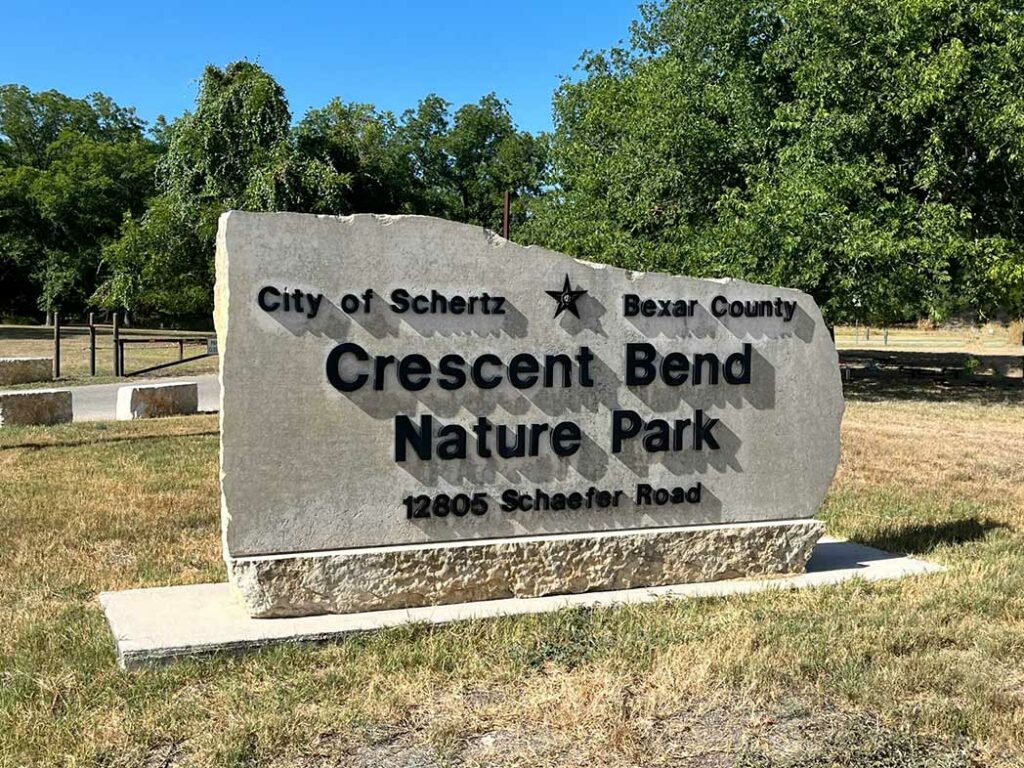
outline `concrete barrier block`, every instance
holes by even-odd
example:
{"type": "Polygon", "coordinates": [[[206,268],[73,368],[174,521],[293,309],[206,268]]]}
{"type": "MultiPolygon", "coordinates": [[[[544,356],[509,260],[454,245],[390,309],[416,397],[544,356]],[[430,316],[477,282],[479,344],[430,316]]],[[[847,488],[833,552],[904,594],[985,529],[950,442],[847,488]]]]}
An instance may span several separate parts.
{"type": "Polygon", "coordinates": [[[116,416],[117,420],[130,420],[192,414],[198,412],[198,385],[194,382],[187,383],[155,384],[120,387],[117,394],[116,416]]]}
{"type": "Polygon", "coordinates": [[[0,393],[0,427],[13,426],[48,425],[72,421],[72,394],[70,390],[30,390],[0,393]]]}
{"type": "Polygon", "coordinates": [[[44,357],[0,357],[0,386],[12,385],[40,381],[48,381],[52,380],[53,363],[52,358],[44,357]]]}

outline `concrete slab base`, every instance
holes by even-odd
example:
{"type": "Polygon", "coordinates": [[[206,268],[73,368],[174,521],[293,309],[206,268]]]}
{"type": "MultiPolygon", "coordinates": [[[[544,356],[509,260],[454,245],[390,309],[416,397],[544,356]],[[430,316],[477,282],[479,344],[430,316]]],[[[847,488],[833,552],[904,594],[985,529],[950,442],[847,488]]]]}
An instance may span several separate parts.
{"type": "Polygon", "coordinates": [[[876,581],[944,571],[944,567],[911,557],[895,555],[847,541],[824,537],[816,546],[804,574],[776,578],[731,580],[531,598],[512,598],[436,606],[290,618],[251,619],[228,583],[141,589],[101,594],[99,598],[116,643],[118,661],[123,668],[135,669],[192,656],[223,652],[238,652],[280,643],[333,641],[350,635],[408,623],[440,624],[461,620],[548,612],[566,608],[646,603],[662,599],[712,597],[757,592],[772,589],[792,589],[829,585],[857,578],[876,581]]]}

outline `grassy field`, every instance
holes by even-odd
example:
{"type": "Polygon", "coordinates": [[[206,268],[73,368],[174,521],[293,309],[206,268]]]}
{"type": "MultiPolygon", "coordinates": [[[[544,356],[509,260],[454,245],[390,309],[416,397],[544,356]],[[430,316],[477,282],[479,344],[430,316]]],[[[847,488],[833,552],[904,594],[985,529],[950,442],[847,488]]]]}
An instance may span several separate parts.
{"type": "Polygon", "coordinates": [[[277,648],[238,658],[214,658],[131,674],[119,671],[96,596],[102,590],[223,579],[219,545],[216,419],[208,416],[133,423],[14,429],[0,431],[0,521],[6,536],[0,560],[0,765],[121,766],[512,766],[918,766],[1023,765],[1024,753],[1024,404],[1020,389],[916,392],[863,390],[851,394],[844,423],[842,467],[822,512],[831,533],[941,562],[949,572],[890,583],[850,583],[833,588],[466,623],[438,628],[409,627],[322,647],[277,648]]]}
{"type": "Polygon", "coordinates": [[[1019,320],[1011,329],[993,324],[977,327],[927,329],[902,326],[888,329],[847,326],[836,326],[835,338],[838,349],[855,349],[887,351],[956,352],[990,355],[1021,355],[1023,351],[1020,340],[1019,320]]]}
{"type": "MultiPolygon", "coordinates": [[[[97,339],[97,377],[89,376],[89,341],[88,328],[84,326],[62,327],[60,387],[118,381],[113,375],[113,347],[109,328],[99,331],[97,339]]],[[[53,357],[53,328],[18,325],[0,325],[0,357],[53,357]]],[[[178,356],[178,344],[173,342],[156,344],[130,344],[126,346],[125,361],[126,370],[130,372],[138,369],[176,360],[178,356]]],[[[211,357],[147,373],[147,377],[192,375],[217,372],[217,357],[211,357]]],[[[175,337],[198,338],[212,335],[211,333],[140,329],[131,328],[123,330],[122,335],[127,338],[175,337]]],[[[184,346],[184,357],[191,357],[205,352],[205,344],[189,344],[184,346]]],[[[48,386],[44,384],[26,384],[17,388],[48,386]]]]}

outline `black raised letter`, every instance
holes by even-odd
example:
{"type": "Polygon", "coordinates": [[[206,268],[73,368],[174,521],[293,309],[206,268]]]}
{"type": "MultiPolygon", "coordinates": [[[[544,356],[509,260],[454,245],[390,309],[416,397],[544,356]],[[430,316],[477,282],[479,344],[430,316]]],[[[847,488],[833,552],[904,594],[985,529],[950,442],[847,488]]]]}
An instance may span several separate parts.
{"type": "Polygon", "coordinates": [[[639,434],[643,424],[642,418],[633,410],[615,410],[612,415],[613,422],[612,429],[612,454],[621,452],[623,440],[632,438],[639,434]]]}
{"type": "Polygon", "coordinates": [[[725,380],[730,384],[737,385],[750,383],[751,379],[751,368],[752,346],[750,343],[744,343],[742,352],[735,353],[729,356],[725,362],[723,371],[725,380]],[[734,362],[739,364],[739,373],[733,373],[734,362]]]}
{"type": "Polygon", "coordinates": [[[557,456],[566,457],[574,455],[580,448],[582,437],[580,428],[575,422],[561,422],[552,429],[550,436],[550,441],[552,449],[557,456]]]}
{"type": "Polygon", "coordinates": [[[364,362],[369,361],[369,355],[362,347],[354,343],[343,343],[334,347],[329,354],[326,363],[326,373],[328,380],[333,387],[342,392],[351,392],[359,389],[368,381],[368,375],[364,373],[359,374],[350,381],[343,378],[340,371],[340,364],[342,357],[346,354],[351,354],[357,361],[364,362]]]}
{"type": "Polygon", "coordinates": [[[432,451],[432,416],[424,415],[420,417],[420,427],[418,431],[410,418],[404,415],[397,415],[395,419],[395,462],[403,462],[407,460],[406,444],[411,445],[418,458],[425,461],[431,459],[432,451]]]}
{"type": "Polygon", "coordinates": [[[268,304],[266,297],[269,294],[279,298],[281,296],[281,292],[273,286],[265,286],[259,291],[257,301],[261,309],[268,312],[273,312],[280,308],[280,301],[278,301],[272,305],[268,304]]]}
{"type": "Polygon", "coordinates": [[[627,363],[626,368],[626,386],[646,385],[654,381],[656,374],[656,369],[653,363],[657,355],[656,349],[650,343],[627,343],[626,348],[627,363]]]}

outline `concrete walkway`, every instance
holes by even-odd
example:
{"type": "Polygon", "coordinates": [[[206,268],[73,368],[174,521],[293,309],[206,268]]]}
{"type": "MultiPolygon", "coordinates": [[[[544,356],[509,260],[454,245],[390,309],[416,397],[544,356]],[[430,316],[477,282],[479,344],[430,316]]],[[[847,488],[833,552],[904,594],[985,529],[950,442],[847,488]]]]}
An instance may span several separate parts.
{"type": "MultiPolygon", "coordinates": [[[[115,383],[67,387],[72,393],[73,420],[77,422],[115,420],[117,392],[120,387],[144,384],[162,384],[196,382],[198,386],[198,405],[200,411],[218,411],[220,390],[217,374],[206,374],[198,376],[145,379],[128,379],[115,383]]],[[[54,388],[60,389],[59,383],[55,382],[54,388]]],[[[22,392],[31,390],[18,390],[22,392]]]]}

